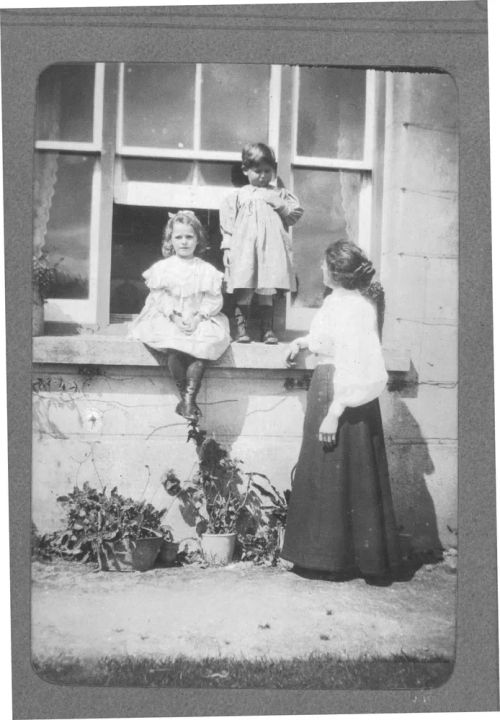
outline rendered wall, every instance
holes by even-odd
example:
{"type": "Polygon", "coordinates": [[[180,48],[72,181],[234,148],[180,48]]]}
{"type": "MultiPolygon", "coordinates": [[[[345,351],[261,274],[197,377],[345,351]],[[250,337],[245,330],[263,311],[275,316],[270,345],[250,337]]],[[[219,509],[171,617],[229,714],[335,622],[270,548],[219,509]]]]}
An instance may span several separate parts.
{"type": "Polygon", "coordinates": [[[384,397],[383,410],[393,489],[399,518],[412,535],[414,544],[425,547],[441,541],[446,546],[456,544],[457,519],[457,377],[458,289],[458,164],[457,91],[449,75],[397,73],[388,75],[384,179],[381,276],[387,292],[387,307],[383,344],[408,349],[412,362],[411,383],[384,397]]]}

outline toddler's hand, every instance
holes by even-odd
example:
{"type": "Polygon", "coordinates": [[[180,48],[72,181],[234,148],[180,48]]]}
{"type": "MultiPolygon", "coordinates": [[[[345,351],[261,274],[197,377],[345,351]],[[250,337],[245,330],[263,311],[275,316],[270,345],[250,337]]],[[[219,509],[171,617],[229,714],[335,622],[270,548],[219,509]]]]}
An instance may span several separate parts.
{"type": "Polygon", "coordinates": [[[229,268],[230,264],[230,250],[228,249],[224,249],[223,254],[223,263],[225,268],[229,268]]]}
{"type": "Polygon", "coordinates": [[[284,207],[284,203],[278,191],[274,188],[268,188],[264,200],[265,198],[266,203],[270,205],[274,210],[278,211],[284,207]]]}

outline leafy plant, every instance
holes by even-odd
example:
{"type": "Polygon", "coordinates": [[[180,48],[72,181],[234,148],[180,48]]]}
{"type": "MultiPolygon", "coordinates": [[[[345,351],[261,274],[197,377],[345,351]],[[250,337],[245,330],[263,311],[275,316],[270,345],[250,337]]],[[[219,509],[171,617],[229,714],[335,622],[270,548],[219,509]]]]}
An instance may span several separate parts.
{"type": "Polygon", "coordinates": [[[287,490],[282,493],[273,485],[265,475],[258,473],[249,473],[253,488],[258,492],[261,499],[259,519],[255,532],[249,532],[238,536],[238,543],[240,550],[240,556],[242,560],[251,560],[257,564],[269,563],[275,565],[279,558],[282,540],[287,517],[288,505],[291,491],[287,490]],[[259,477],[259,482],[255,481],[255,477],[259,477]]]}
{"type": "Polygon", "coordinates": [[[202,437],[206,433],[194,429],[197,434],[197,448],[199,459],[198,469],[191,481],[182,483],[172,469],[164,475],[163,484],[168,494],[179,499],[181,506],[181,513],[188,524],[196,527],[196,531],[200,535],[206,532],[218,534],[235,532],[247,506],[253,499],[249,480],[244,481],[240,469],[240,462],[230,458],[227,452],[215,439],[202,437]]]}
{"type": "Polygon", "coordinates": [[[187,439],[195,441],[199,462],[198,467],[192,479],[182,482],[173,470],[168,470],[163,477],[162,483],[167,493],[179,501],[181,513],[188,524],[196,529],[198,535],[208,532],[217,534],[237,532],[240,559],[261,563],[276,564],[279,555],[282,533],[286,520],[288,496],[288,490],[282,495],[263,473],[243,471],[241,461],[233,458],[214,438],[207,438],[207,433],[192,422],[187,439]]]}
{"type": "Polygon", "coordinates": [[[104,541],[133,540],[150,537],[162,537],[168,540],[172,539],[171,529],[161,523],[166,510],[156,510],[151,504],[123,497],[115,486],[108,495],[105,488],[97,490],[85,482],[82,488],[74,487],[73,492],[56,499],[66,507],[66,527],[48,536],[43,536],[43,546],[45,553],[69,559],[96,562],[104,541]]]}
{"type": "Polygon", "coordinates": [[[39,254],[33,256],[32,273],[32,283],[34,288],[39,291],[41,300],[45,301],[49,296],[56,277],[56,268],[50,265],[45,251],[41,250],[39,254]]]}

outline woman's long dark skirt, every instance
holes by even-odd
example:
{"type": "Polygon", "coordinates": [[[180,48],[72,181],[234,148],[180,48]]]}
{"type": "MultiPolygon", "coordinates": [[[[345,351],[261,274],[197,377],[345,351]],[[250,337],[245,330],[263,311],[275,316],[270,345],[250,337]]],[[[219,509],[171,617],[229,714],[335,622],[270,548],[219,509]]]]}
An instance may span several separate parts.
{"type": "Polygon", "coordinates": [[[379,404],[378,399],[356,408],[347,408],[340,418],[335,448],[325,451],[318,438],[319,428],[333,398],[333,365],[319,365],[314,372],[308,394],[302,445],[293,483],[284,541],[281,557],[303,568],[335,572],[357,572],[366,576],[393,575],[401,561],[398,535],[395,523],[379,404]]]}

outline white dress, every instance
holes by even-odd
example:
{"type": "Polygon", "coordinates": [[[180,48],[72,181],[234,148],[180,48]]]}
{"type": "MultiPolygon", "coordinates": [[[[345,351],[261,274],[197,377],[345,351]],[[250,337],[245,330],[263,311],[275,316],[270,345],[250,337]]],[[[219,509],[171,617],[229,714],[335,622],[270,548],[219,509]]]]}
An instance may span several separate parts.
{"type": "Polygon", "coordinates": [[[174,255],[156,263],[142,274],[150,291],[143,309],[139,315],[129,326],[129,338],[138,340],[155,349],[162,351],[173,349],[187,353],[199,359],[217,360],[224,352],[230,344],[229,324],[226,316],[220,312],[223,302],[221,287],[223,275],[210,264],[196,257],[189,260],[181,259],[174,255]],[[178,313],[187,321],[197,312],[203,316],[195,331],[190,334],[185,333],[170,319],[171,313],[178,313]]]}
{"type": "Polygon", "coordinates": [[[230,265],[226,274],[227,292],[231,293],[236,289],[281,289],[294,291],[297,287],[293,263],[292,248],[288,228],[299,220],[303,213],[297,197],[284,188],[262,187],[247,185],[225,197],[220,209],[220,224],[223,237],[220,249],[231,249],[230,265]]]}

